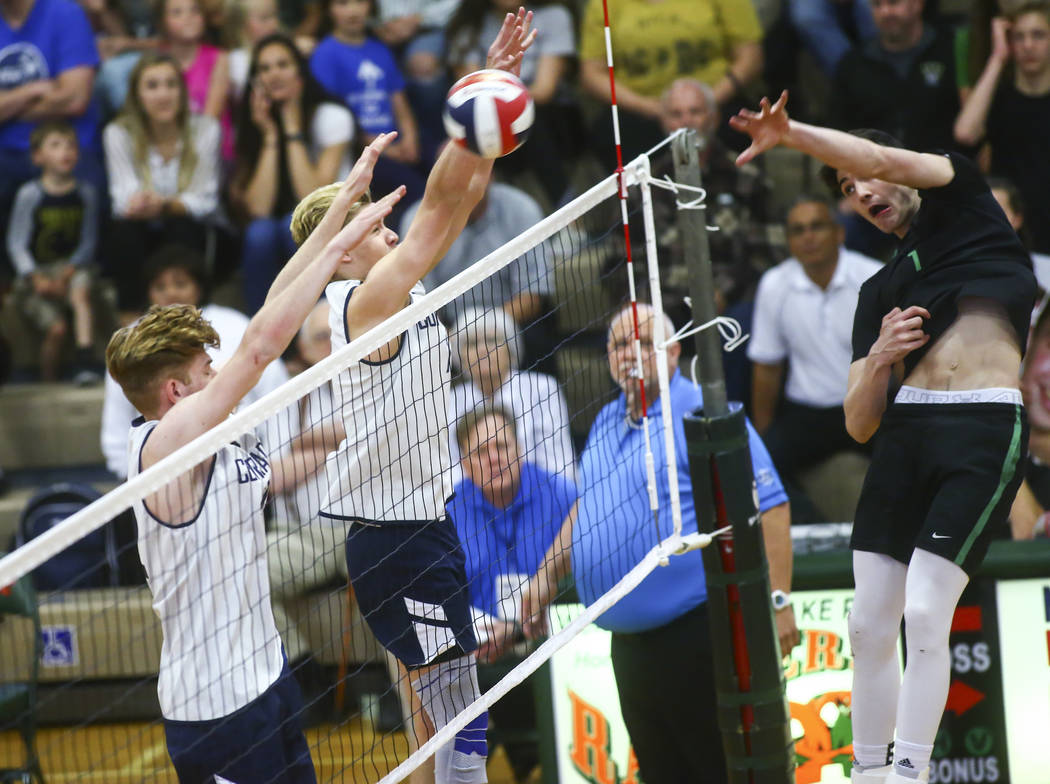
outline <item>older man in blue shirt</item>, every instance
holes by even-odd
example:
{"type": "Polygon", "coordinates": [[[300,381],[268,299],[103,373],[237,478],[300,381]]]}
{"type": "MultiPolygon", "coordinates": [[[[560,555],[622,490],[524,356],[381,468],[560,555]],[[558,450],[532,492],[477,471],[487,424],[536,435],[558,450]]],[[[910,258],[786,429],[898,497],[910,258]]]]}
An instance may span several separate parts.
{"type": "MultiPolygon", "coordinates": [[[[717,718],[711,647],[706,608],[706,585],[700,551],[672,557],[596,621],[612,633],[611,653],[623,716],[645,781],[649,784],[726,781],[726,767],[717,718]]],[[[633,568],[656,543],[671,534],[670,514],[662,514],[655,526],[646,488],[645,443],[641,425],[642,408],[637,384],[631,312],[625,309],[611,321],[607,349],[611,374],[623,392],[599,412],[580,461],[580,499],[523,597],[522,615],[528,635],[543,630],[539,612],[551,599],[558,580],[571,566],[580,598],[590,605],[633,568]]],[[[681,346],[672,343],[667,349],[669,389],[659,389],[653,340],[654,310],[647,306],[638,307],[648,419],[653,435],[662,431],[663,419],[659,396],[666,393],[670,399],[676,447],[676,464],[684,535],[697,530],[683,421],[683,416],[702,405],[700,389],[676,369],[681,346]]],[[[764,445],[748,422],[751,454],[773,590],[786,593],[790,589],[791,569],[790,516],[787,497],[764,445]]],[[[785,653],[799,641],[790,602],[775,614],[781,649],[785,653]]],[[[657,459],[656,484],[661,510],[671,509],[667,466],[657,459]]],[[[674,332],[665,321],[667,336],[674,332]]]]}

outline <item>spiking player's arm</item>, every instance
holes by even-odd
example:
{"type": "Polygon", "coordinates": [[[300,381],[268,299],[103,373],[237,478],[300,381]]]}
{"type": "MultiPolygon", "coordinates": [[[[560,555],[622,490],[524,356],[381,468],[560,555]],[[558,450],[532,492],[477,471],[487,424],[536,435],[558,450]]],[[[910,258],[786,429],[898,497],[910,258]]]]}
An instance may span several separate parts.
{"type": "Polygon", "coordinates": [[[144,447],[142,455],[144,468],[171,453],[224,420],[259,379],[265,367],[280,356],[297,333],[347,252],[359,244],[374,224],[388,214],[405,191],[400,188],[379,201],[364,208],[327,244],[322,252],[277,296],[268,300],[250,322],[235,353],[202,390],[182,397],[163,417],[144,447]]]}
{"type": "Polygon", "coordinates": [[[380,134],[363,150],[323,218],[277,275],[267,294],[266,303],[280,294],[311,262],[325,246],[339,231],[351,206],[367,191],[371,180],[375,163],[384,150],[396,139],[398,134],[394,132],[380,134]]]}
{"type": "Polygon", "coordinates": [[[729,122],[733,128],[751,137],[753,143],[737,157],[737,164],[742,165],[774,146],[780,145],[799,150],[820,160],[833,168],[847,171],[856,178],[875,179],[921,189],[947,185],[954,177],[954,170],[949,159],[943,156],[884,146],[840,131],[798,122],[789,118],[786,108],[788,94],[786,89],[774,105],[762,97],[758,113],[743,108],[729,122]]]}
{"type": "MultiPolygon", "coordinates": [[[[375,265],[350,301],[347,318],[352,327],[352,335],[356,337],[405,307],[410,290],[431,271],[446,253],[465,226],[471,212],[484,196],[493,164],[451,143],[446,146],[432,169],[421,204],[403,242],[375,265]]],[[[517,14],[507,14],[500,31],[488,52],[487,67],[519,74],[523,54],[535,40],[536,31],[529,32],[533,13],[520,8],[517,14]]]]}

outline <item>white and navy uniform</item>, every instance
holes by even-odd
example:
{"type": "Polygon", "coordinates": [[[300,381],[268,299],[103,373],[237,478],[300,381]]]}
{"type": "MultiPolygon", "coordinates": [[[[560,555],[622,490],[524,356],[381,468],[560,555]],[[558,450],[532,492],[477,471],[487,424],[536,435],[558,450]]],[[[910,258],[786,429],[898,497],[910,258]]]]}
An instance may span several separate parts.
{"type": "MultiPolygon", "coordinates": [[[[399,337],[395,352],[387,361],[355,361],[333,381],[335,410],[343,417],[346,438],[325,462],[328,492],[319,517],[348,522],[347,563],[359,607],[379,641],[409,668],[423,666],[446,654],[459,656],[476,648],[467,593],[463,554],[454,527],[445,515],[445,504],[453,491],[449,439],[450,350],[446,329],[435,314],[408,327],[399,337]]],[[[335,281],[327,286],[333,354],[349,343],[347,308],[360,280],[335,281]]],[[[426,293],[418,283],[410,293],[412,301],[426,293]]]]}
{"type": "MultiPolygon", "coordinates": [[[[190,519],[171,521],[159,518],[142,499],[133,505],[138,531],[138,547],[163,634],[157,691],[171,755],[181,781],[208,780],[217,773],[233,781],[268,780],[274,769],[292,766],[304,751],[310,757],[296,717],[302,702],[285,666],[285,657],[271,611],[263,514],[270,483],[269,461],[261,442],[251,434],[221,448],[213,457],[204,482],[203,497],[188,505],[195,511],[190,519]],[[267,778],[253,778],[251,771],[260,765],[267,778]],[[273,735],[283,736],[276,744],[273,735]]],[[[142,449],[159,422],[138,418],[129,433],[129,479],[140,473],[142,449]]],[[[312,765],[309,777],[284,778],[280,781],[313,781],[312,765]]]]}

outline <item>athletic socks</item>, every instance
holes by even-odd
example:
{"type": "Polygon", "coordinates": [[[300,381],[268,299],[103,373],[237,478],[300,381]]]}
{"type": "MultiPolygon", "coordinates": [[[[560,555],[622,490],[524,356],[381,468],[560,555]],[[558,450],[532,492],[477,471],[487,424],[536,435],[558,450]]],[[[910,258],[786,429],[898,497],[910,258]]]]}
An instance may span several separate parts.
{"type": "Polygon", "coordinates": [[[923,745],[911,743],[897,738],[894,744],[895,751],[893,767],[896,774],[905,779],[917,780],[922,772],[928,767],[934,745],[923,745]]]}
{"type": "MultiPolygon", "coordinates": [[[[413,681],[421,702],[437,731],[443,728],[459,713],[480,696],[474,659],[467,656],[440,663],[420,672],[413,681]]],[[[483,713],[467,725],[435,755],[435,784],[484,784],[487,780],[485,763],[487,752],[486,741],[487,713],[483,713]]]]}

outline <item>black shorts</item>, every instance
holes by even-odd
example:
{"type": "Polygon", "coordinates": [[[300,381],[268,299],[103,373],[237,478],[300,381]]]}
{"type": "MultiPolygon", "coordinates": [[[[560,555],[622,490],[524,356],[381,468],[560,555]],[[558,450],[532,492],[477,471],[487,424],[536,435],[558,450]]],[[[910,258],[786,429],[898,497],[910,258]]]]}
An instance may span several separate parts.
{"type": "Polygon", "coordinates": [[[1023,406],[1006,403],[892,404],[883,417],[871,462],[859,500],[851,540],[851,549],[885,554],[907,564],[916,547],[948,559],[972,575],[984,557],[996,529],[1004,524],[1023,476],[1023,459],[1027,452],[1029,428],[1023,406]]]}
{"type": "Polygon", "coordinates": [[[272,782],[282,784],[316,784],[316,775],[300,721],[302,702],[298,685],[285,664],[278,680],[256,699],[232,714],[215,720],[190,722],[163,720],[167,745],[180,784],[210,784],[216,777],[235,782],[272,782]]]}
{"type": "Polygon", "coordinates": [[[477,649],[465,570],[465,558],[453,522],[446,518],[425,523],[385,523],[380,525],[355,522],[351,524],[346,543],[347,566],[359,609],[379,642],[409,669],[419,668],[451,655],[465,655],[477,649]]]}

